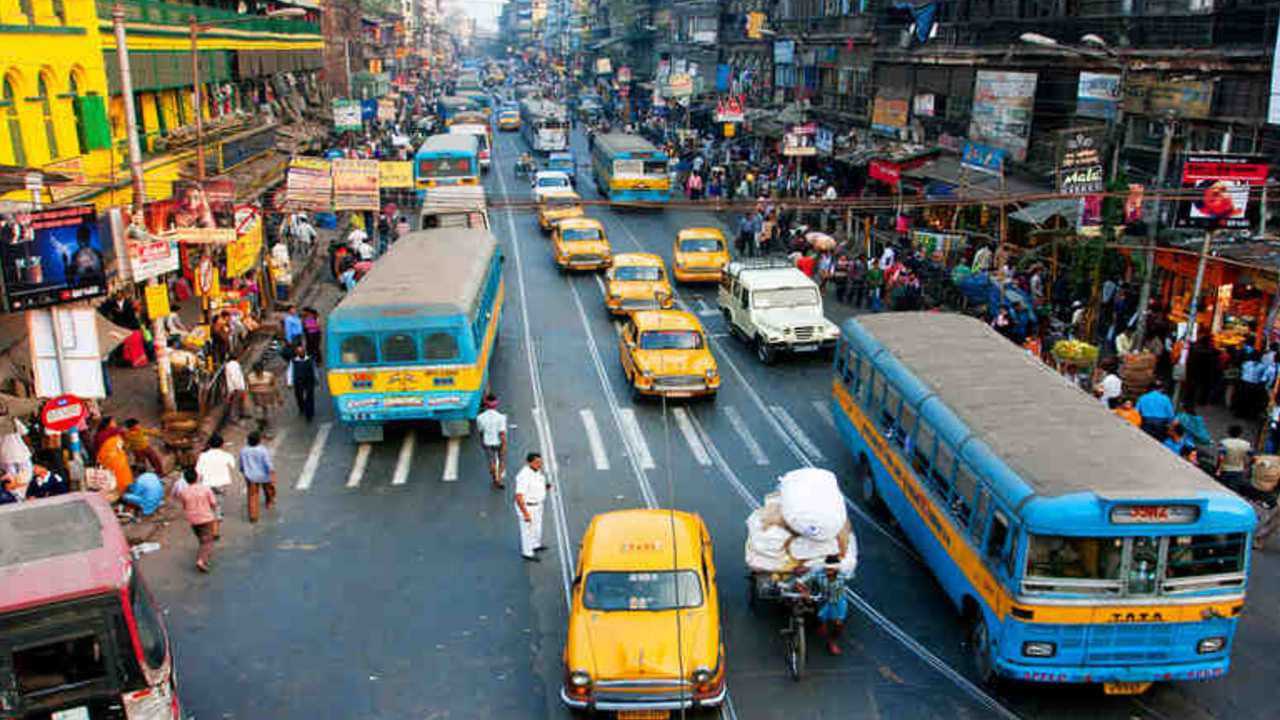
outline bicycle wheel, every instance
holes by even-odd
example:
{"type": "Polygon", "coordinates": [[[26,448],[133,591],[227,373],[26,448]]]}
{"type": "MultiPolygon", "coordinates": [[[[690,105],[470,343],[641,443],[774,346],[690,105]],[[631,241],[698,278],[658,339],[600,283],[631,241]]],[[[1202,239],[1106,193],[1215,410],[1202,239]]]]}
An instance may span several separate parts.
{"type": "Polygon", "coordinates": [[[806,660],[806,642],[803,616],[793,615],[790,621],[788,629],[785,631],[786,657],[788,671],[794,681],[798,681],[803,673],[806,660]]]}

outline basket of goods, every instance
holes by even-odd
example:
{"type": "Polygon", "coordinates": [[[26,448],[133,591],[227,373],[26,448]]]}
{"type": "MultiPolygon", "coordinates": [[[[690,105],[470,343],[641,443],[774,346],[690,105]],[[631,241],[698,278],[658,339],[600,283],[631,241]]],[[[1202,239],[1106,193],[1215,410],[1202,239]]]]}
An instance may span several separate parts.
{"type": "Polygon", "coordinates": [[[1150,387],[1154,379],[1157,357],[1151,353],[1132,353],[1123,356],[1119,370],[1124,396],[1132,398],[1141,395],[1150,387]]]}
{"type": "Polygon", "coordinates": [[[745,550],[745,564],[754,572],[785,573],[821,566],[828,555],[839,555],[841,576],[852,577],[857,565],[857,545],[835,475],[829,471],[815,468],[801,468],[780,477],[778,490],[766,496],[764,505],[751,513],[747,520],[748,531],[745,550]]]}
{"type": "Polygon", "coordinates": [[[1053,357],[1061,362],[1068,363],[1079,366],[1090,366],[1096,363],[1098,356],[1098,347],[1083,341],[1071,339],[1066,339],[1055,342],[1051,350],[1053,357]]]}

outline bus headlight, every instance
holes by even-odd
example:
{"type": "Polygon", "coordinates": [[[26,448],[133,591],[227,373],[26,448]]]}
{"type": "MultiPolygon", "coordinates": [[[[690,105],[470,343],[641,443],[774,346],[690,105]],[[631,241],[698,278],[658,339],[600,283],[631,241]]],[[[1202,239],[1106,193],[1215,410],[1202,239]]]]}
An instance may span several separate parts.
{"type": "Polygon", "coordinates": [[[1197,652],[1200,654],[1206,654],[1218,652],[1225,648],[1226,638],[1222,636],[1215,636],[1202,639],[1197,643],[1197,652]]]}
{"type": "Polygon", "coordinates": [[[1027,657],[1044,658],[1053,658],[1056,654],[1056,644],[1051,642],[1035,641],[1028,641],[1023,643],[1022,649],[1023,655],[1027,657]]]}

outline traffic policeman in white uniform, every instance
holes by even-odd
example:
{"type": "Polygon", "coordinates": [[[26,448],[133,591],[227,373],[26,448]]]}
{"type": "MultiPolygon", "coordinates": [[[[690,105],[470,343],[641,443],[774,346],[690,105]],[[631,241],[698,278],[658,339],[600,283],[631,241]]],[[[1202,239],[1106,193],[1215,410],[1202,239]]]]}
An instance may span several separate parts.
{"type": "Polygon", "coordinates": [[[541,562],[536,553],[546,549],[542,542],[542,527],[544,503],[551,486],[542,471],[543,461],[540,453],[532,452],[526,456],[526,464],[515,477],[515,498],[514,502],[521,535],[521,554],[526,561],[541,562]]]}

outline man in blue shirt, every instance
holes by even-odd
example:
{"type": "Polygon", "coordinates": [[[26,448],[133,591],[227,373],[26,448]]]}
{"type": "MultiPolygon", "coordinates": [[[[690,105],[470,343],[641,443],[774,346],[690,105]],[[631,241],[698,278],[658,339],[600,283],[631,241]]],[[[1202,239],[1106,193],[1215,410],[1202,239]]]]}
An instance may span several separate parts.
{"type": "Polygon", "coordinates": [[[1157,440],[1164,441],[1169,424],[1174,419],[1174,410],[1172,402],[1163,390],[1163,383],[1157,379],[1148,392],[1140,396],[1135,406],[1142,419],[1142,429],[1157,440]]]}
{"type": "Polygon", "coordinates": [[[830,555],[825,558],[822,566],[813,569],[792,583],[796,588],[809,596],[818,607],[817,616],[820,623],[819,633],[826,637],[829,652],[834,655],[840,655],[842,650],[837,641],[848,615],[848,601],[845,591],[845,580],[840,574],[840,555],[830,555]]]}
{"type": "Polygon", "coordinates": [[[259,489],[264,496],[267,509],[274,507],[276,492],[275,484],[276,474],[270,452],[261,442],[261,434],[255,431],[250,433],[247,439],[247,445],[241,449],[239,457],[240,470],[247,483],[248,511],[250,522],[257,523],[259,516],[259,489]]]}
{"type": "Polygon", "coordinates": [[[135,509],[144,517],[151,516],[160,506],[164,501],[165,489],[162,480],[154,472],[147,472],[138,476],[126,489],[125,493],[121,496],[121,500],[125,505],[135,509]]]}
{"type": "Polygon", "coordinates": [[[296,306],[290,306],[283,320],[283,333],[286,346],[291,347],[302,341],[304,334],[304,328],[296,306]]]}

